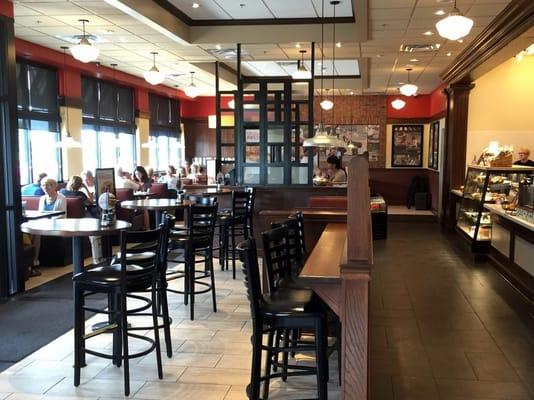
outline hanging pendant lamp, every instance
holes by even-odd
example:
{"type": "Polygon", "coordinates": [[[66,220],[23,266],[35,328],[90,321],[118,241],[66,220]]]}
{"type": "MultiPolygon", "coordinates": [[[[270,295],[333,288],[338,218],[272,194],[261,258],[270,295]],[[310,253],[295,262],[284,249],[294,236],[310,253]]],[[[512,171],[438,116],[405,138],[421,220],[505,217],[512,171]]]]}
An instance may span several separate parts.
{"type": "Polygon", "coordinates": [[[144,77],[146,81],[152,85],[157,85],[162,83],[165,79],[165,74],[159,70],[156,66],[155,60],[156,56],[159,53],[155,52],[150,52],[153,56],[153,65],[151,69],[147,71],[144,72],[144,77]]]}
{"type": "Polygon", "coordinates": [[[412,68],[405,68],[408,73],[408,83],[402,85],[399,89],[402,95],[407,96],[412,96],[416,95],[418,88],[416,85],[411,83],[410,80],[410,71],[412,71],[412,68]]]}
{"type": "MultiPolygon", "coordinates": [[[[82,146],[80,142],[75,140],[72,136],[70,132],[69,125],[69,109],[67,104],[65,100],[64,108],[65,106],[65,114],[66,118],[65,125],[65,136],[57,143],[57,147],[66,148],[81,148],[82,146]]],[[[63,51],[63,66],[65,72],[66,66],[66,52],[69,47],[63,46],[61,48],[63,51]]],[[[62,82],[63,92],[63,96],[66,100],[66,95],[65,90],[66,86],[65,82],[65,78],[63,78],[62,82]]]]}
{"type": "Polygon", "coordinates": [[[452,40],[458,40],[468,35],[471,30],[475,21],[462,15],[456,6],[456,0],[455,0],[453,9],[449,15],[436,23],[436,28],[440,36],[447,39],[452,40]]]}
{"type": "Polygon", "coordinates": [[[85,19],[80,19],[79,22],[82,22],[83,30],[83,34],[80,42],[76,45],[70,48],[70,51],[74,58],[84,63],[88,63],[94,61],[98,58],[99,54],[99,49],[95,46],[91,45],[87,37],[85,29],[85,24],[90,21],[85,19]]]}
{"type": "MultiPolygon", "coordinates": [[[[320,105],[323,110],[328,111],[332,109],[334,105],[333,101],[329,99],[325,99],[321,101],[320,105]]],[[[328,95],[329,89],[325,89],[327,93],[327,97],[328,95]]]]}
{"type": "Polygon", "coordinates": [[[304,54],[308,51],[304,50],[298,50],[301,54],[301,60],[298,60],[297,65],[297,69],[292,75],[293,79],[311,79],[311,71],[309,71],[306,67],[304,63],[304,54]]]}
{"type": "MultiPolygon", "coordinates": [[[[115,137],[112,144],[111,144],[113,147],[120,148],[121,145],[120,140],[119,131],[115,132],[115,137]]],[[[113,63],[109,65],[112,67],[113,71],[113,83],[116,84],[116,67],[119,65],[115,63],[113,63]]]]}
{"type": "Polygon", "coordinates": [[[391,106],[396,110],[400,110],[404,108],[406,104],[407,103],[403,100],[399,98],[395,98],[391,103],[391,106]]]}
{"type": "Polygon", "coordinates": [[[193,76],[195,72],[192,71],[190,72],[191,76],[191,80],[190,84],[186,87],[185,87],[184,91],[187,96],[193,98],[197,97],[200,93],[200,91],[198,87],[194,84],[193,76]]]}

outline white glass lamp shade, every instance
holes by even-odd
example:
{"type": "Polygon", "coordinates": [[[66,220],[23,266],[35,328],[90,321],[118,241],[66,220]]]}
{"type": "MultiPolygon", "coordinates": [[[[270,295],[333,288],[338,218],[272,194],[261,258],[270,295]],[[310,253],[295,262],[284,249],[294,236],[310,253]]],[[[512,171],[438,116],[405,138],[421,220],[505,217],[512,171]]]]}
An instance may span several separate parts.
{"type": "Polygon", "coordinates": [[[305,139],[302,145],[304,147],[315,147],[330,148],[332,147],[345,148],[347,144],[336,136],[332,135],[328,135],[328,134],[320,125],[316,131],[315,135],[313,137],[305,139]]]}
{"type": "Polygon", "coordinates": [[[99,54],[99,49],[90,43],[87,38],[83,37],[78,45],[73,46],[69,49],[74,58],[84,63],[88,63],[94,61],[98,58],[99,54]]]}
{"type": "Polygon", "coordinates": [[[184,91],[187,96],[191,98],[193,98],[197,97],[200,93],[200,91],[198,87],[193,83],[191,83],[191,84],[184,88],[184,91]]]}
{"type": "Polygon", "coordinates": [[[327,99],[323,99],[325,100],[321,101],[320,105],[322,109],[327,111],[332,109],[334,105],[334,104],[331,100],[327,99]]]}
{"type": "Polygon", "coordinates": [[[399,89],[402,95],[407,96],[414,96],[417,92],[418,88],[419,87],[413,84],[409,83],[401,86],[399,89]]]}
{"type": "Polygon", "coordinates": [[[449,40],[458,40],[468,35],[474,23],[472,19],[466,17],[461,15],[456,9],[450,15],[436,23],[436,28],[440,36],[441,36],[449,40]]]}
{"type": "Polygon", "coordinates": [[[404,108],[406,104],[406,103],[404,100],[397,98],[391,102],[391,105],[394,109],[399,110],[404,108]]]}
{"type": "Polygon", "coordinates": [[[165,74],[158,70],[156,66],[155,65],[149,70],[144,72],[144,77],[146,81],[152,85],[157,85],[162,83],[165,79],[165,74]]]}

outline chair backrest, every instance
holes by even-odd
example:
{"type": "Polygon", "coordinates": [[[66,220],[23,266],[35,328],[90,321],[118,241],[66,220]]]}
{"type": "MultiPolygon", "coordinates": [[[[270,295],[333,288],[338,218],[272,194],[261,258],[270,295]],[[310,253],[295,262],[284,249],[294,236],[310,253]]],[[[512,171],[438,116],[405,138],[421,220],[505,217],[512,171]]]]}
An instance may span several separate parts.
{"type": "Polygon", "coordinates": [[[160,258],[162,250],[161,248],[163,244],[163,229],[159,227],[153,230],[143,231],[121,231],[120,239],[120,257],[119,261],[121,266],[121,278],[124,283],[128,264],[132,263],[127,260],[132,257],[126,255],[146,253],[147,254],[153,254],[153,256],[143,257],[142,265],[144,268],[143,274],[148,274],[159,269],[160,258]]]}
{"type": "Polygon", "coordinates": [[[167,189],[167,198],[176,199],[178,194],[178,191],[175,189],[167,189]]]}
{"type": "Polygon", "coordinates": [[[261,284],[256,243],[254,238],[250,238],[238,244],[237,249],[239,259],[242,263],[243,280],[247,291],[247,297],[250,303],[251,315],[254,323],[261,318],[261,311],[264,301],[261,288],[261,284]]]}
{"type": "Polygon", "coordinates": [[[243,224],[247,222],[248,214],[248,210],[250,198],[250,193],[242,191],[237,191],[233,190],[232,193],[232,214],[234,223],[239,223],[239,222],[243,223],[243,224]]]}
{"type": "Polygon", "coordinates": [[[302,211],[296,211],[296,212],[293,217],[295,218],[298,224],[300,246],[301,250],[302,256],[303,261],[305,261],[307,257],[307,254],[305,242],[304,218],[302,211]]]}
{"type": "Polygon", "coordinates": [[[167,268],[168,249],[170,232],[175,223],[176,219],[173,215],[164,212],[160,226],[163,231],[162,236],[162,243],[160,249],[160,262],[159,267],[161,272],[165,273],[167,268]]]}
{"type": "Polygon", "coordinates": [[[84,217],[86,213],[85,208],[85,203],[83,198],[79,197],[66,197],[66,207],[67,209],[65,217],[69,218],[80,218],[84,217]]]}
{"type": "Polygon", "coordinates": [[[283,225],[282,226],[266,231],[261,234],[264,254],[264,267],[267,274],[267,280],[269,287],[269,292],[271,293],[275,292],[279,285],[280,279],[291,277],[289,237],[287,226],[283,225]]]}
{"type": "Polygon", "coordinates": [[[252,187],[245,187],[244,192],[249,194],[249,197],[247,207],[247,227],[252,231],[253,222],[253,218],[255,202],[256,188],[252,187]]]}
{"type": "Polygon", "coordinates": [[[168,195],[168,188],[166,183],[152,183],[151,188],[150,186],[150,191],[153,195],[152,198],[166,198],[168,195]]]}
{"type": "Polygon", "coordinates": [[[196,204],[209,206],[217,204],[217,199],[216,197],[212,197],[199,195],[186,195],[186,198],[191,201],[194,201],[196,204]]]}
{"type": "Polygon", "coordinates": [[[302,246],[302,242],[300,238],[300,234],[299,223],[295,217],[289,217],[288,219],[281,221],[271,223],[271,228],[276,228],[285,226],[288,231],[288,242],[290,263],[291,275],[295,277],[303,266],[304,262],[304,256],[302,246]]]}
{"type": "Polygon", "coordinates": [[[218,208],[217,204],[210,206],[196,204],[188,206],[186,214],[187,230],[189,238],[189,244],[197,246],[204,247],[212,245],[217,217],[217,212],[218,208]]]}

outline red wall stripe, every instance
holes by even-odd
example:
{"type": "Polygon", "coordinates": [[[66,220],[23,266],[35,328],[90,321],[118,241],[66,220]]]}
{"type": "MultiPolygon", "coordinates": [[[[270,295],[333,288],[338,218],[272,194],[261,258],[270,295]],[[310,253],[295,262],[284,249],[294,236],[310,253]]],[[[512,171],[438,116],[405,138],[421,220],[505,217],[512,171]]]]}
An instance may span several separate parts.
{"type": "Polygon", "coordinates": [[[0,15],[2,15],[10,18],[14,18],[14,9],[13,4],[11,1],[7,0],[0,0],[0,15]]]}

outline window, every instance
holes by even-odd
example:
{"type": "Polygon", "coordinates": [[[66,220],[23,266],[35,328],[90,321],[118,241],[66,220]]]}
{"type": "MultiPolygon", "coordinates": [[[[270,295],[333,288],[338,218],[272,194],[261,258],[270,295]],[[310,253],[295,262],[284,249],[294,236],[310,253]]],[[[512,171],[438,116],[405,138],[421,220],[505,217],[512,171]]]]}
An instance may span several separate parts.
{"type": "Polygon", "coordinates": [[[60,140],[60,123],[58,99],[58,89],[57,72],[51,68],[37,66],[23,62],[17,62],[17,101],[19,152],[19,169],[21,184],[27,184],[35,180],[40,173],[45,172],[50,176],[58,180],[62,180],[61,171],[61,152],[57,144],[60,140]]]}
{"type": "Polygon", "coordinates": [[[83,159],[84,169],[90,169],[121,166],[123,169],[132,171],[136,165],[134,108],[133,101],[133,89],[92,78],[82,77],[82,107],[83,125],[82,129],[83,159]]]}
{"type": "Polygon", "coordinates": [[[150,158],[152,166],[155,170],[166,170],[168,165],[172,165],[176,167],[181,166],[184,158],[184,151],[182,137],[182,130],[180,124],[180,106],[179,101],[152,94],[150,96],[150,109],[151,113],[150,120],[150,141],[152,144],[150,148],[150,158]]]}

